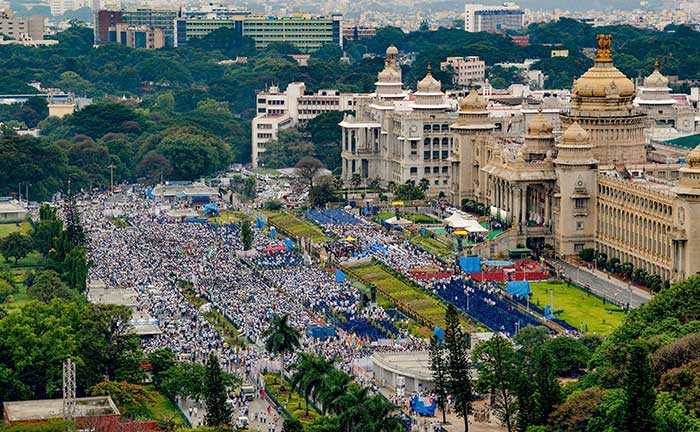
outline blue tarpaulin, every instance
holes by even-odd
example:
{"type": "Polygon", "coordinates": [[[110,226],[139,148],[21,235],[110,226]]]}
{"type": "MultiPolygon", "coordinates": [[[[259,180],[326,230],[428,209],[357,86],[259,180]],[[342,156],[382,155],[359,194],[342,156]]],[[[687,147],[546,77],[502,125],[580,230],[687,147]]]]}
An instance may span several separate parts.
{"type": "Polygon", "coordinates": [[[461,256],[459,259],[459,264],[462,271],[468,273],[477,273],[481,272],[481,265],[479,256],[461,256]]]}
{"type": "Polygon", "coordinates": [[[262,229],[265,225],[265,221],[262,218],[258,217],[256,219],[256,226],[258,229],[262,229]]]}
{"type": "Polygon", "coordinates": [[[346,277],[345,273],[341,270],[340,269],[336,269],[335,272],[335,278],[336,282],[341,283],[345,281],[346,277]]]}
{"type": "Polygon", "coordinates": [[[288,238],[284,240],[284,244],[287,250],[291,250],[293,247],[293,241],[290,239],[288,238]]]}
{"type": "Polygon", "coordinates": [[[411,399],[411,406],[412,410],[421,416],[431,417],[435,415],[436,407],[436,402],[434,399],[430,405],[427,405],[425,400],[424,400],[417,395],[414,395],[411,399]]]}
{"type": "Polygon", "coordinates": [[[442,342],[444,340],[445,334],[444,330],[441,327],[437,326],[434,329],[434,335],[436,338],[438,342],[442,342]]]}
{"type": "Polygon", "coordinates": [[[308,336],[313,338],[318,339],[324,340],[328,338],[335,337],[337,333],[335,328],[330,326],[311,326],[307,328],[306,333],[308,336]]]}
{"type": "Polygon", "coordinates": [[[216,216],[220,214],[220,210],[218,205],[214,203],[211,203],[204,205],[203,208],[204,213],[208,216],[216,216]]]}
{"type": "Polygon", "coordinates": [[[145,192],[146,197],[149,199],[154,199],[155,197],[154,191],[153,188],[147,188],[145,192]]]}
{"type": "Polygon", "coordinates": [[[383,244],[379,243],[376,243],[372,245],[371,244],[370,249],[372,252],[385,254],[387,251],[387,246],[383,244]]]}
{"type": "Polygon", "coordinates": [[[269,233],[269,237],[273,239],[277,238],[276,237],[277,232],[275,227],[271,227],[269,233]]]}
{"type": "Polygon", "coordinates": [[[512,295],[517,297],[526,298],[530,295],[530,285],[528,281],[508,281],[507,286],[507,292],[512,295]]]}

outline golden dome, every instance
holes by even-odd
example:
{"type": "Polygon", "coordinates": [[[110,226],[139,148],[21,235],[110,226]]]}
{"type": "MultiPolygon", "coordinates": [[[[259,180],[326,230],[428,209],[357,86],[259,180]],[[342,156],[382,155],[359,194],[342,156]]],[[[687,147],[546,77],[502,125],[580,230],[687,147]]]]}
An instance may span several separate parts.
{"type": "Polygon", "coordinates": [[[441,92],[441,83],[432,76],[431,70],[431,66],[428,65],[427,73],[425,77],[417,83],[417,91],[425,93],[437,93],[441,92]]]}
{"type": "Polygon", "coordinates": [[[589,140],[589,135],[587,131],[580,126],[578,122],[574,122],[567,128],[562,137],[563,144],[576,145],[584,144],[588,144],[589,140]]]}
{"type": "Polygon", "coordinates": [[[631,97],[635,95],[635,84],[613,65],[611,53],[611,37],[608,35],[597,35],[598,47],[596,53],[596,58],[594,66],[592,67],[578,79],[574,83],[572,92],[574,96],[591,97],[603,97],[610,96],[631,97]]]}
{"type": "Polygon", "coordinates": [[[553,130],[552,126],[542,114],[541,109],[540,109],[535,117],[529,122],[527,130],[529,135],[538,135],[551,134],[553,130]]]}
{"type": "Polygon", "coordinates": [[[482,111],[486,109],[487,104],[485,100],[480,96],[478,94],[475,87],[472,87],[468,95],[464,97],[461,101],[459,105],[459,110],[462,112],[478,111],[482,111]]]}

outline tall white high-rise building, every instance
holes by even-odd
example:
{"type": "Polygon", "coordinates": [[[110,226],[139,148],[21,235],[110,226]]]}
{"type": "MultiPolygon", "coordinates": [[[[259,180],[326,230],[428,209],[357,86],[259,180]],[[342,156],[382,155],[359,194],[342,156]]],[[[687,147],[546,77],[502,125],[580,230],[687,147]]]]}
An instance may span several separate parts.
{"type": "Polygon", "coordinates": [[[79,7],[77,4],[76,0],[50,0],[49,4],[52,16],[62,16],[65,12],[76,9],[79,7]]]}
{"type": "Polygon", "coordinates": [[[519,6],[514,3],[509,2],[502,5],[465,4],[465,31],[470,32],[479,32],[500,33],[509,30],[518,30],[523,28],[524,24],[524,13],[519,6]]]}

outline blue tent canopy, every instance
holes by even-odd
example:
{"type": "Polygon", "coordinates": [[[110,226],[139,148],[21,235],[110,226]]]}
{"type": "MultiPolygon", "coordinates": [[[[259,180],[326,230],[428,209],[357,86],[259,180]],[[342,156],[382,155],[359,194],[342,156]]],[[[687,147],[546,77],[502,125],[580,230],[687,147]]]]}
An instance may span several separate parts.
{"type": "Polygon", "coordinates": [[[508,281],[507,286],[507,292],[513,296],[518,297],[525,298],[529,296],[530,292],[530,283],[527,281],[508,281]]]}
{"type": "Polygon", "coordinates": [[[346,277],[345,273],[341,270],[340,269],[336,269],[335,272],[335,281],[339,283],[341,283],[345,281],[346,277]]]}
{"type": "Polygon", "coordinates": [[[552,306],[548,304],[544,306],[544,312],[545,318],[549,319],[553,319],[554,317],[554,315],[552,311],[552,306]]]}
{"type": "Polygon", "coordinates": [[[435,415],[436,407],[436,402],[434,399],[430,405],[426,405],[424,400],[417,395],[414,395],[411,399],[411,406],[412,410],[421,416],[426,416],[431,417],[435,415]]]}
{"type": "Polygon", "coordinates": [[[461,256],[459,259],[459,264],[462,271],[468,273],[477,273],[481,272],[481,264],[479,256],[461,256]]]}
{"type": "Polygon", "coordinates": [[[293,247],[293,242],[291,239],[287,238],[284,240],[284,244],[287,250],[291,250],[293,247]]]}
{"type": "Polygon", "coordinates": [[[269,233],[269,237],[273,239],[277,237],[276,236],[277,232],[275,227],[271,227],[269,233]]]}
{"type": "Polygon", "coordinates": [[[265,225],[265,221],[262,218],[258,217],[256,219],[256,226],[258,229],[262,229],[265,225]]]}
{"type": "Polygon", "coordinates": [[[482,263],[485,265],[495,267],[505,267],[512,266],[514,265],[513,261],[507,260],[486,260],[482,263]]]}

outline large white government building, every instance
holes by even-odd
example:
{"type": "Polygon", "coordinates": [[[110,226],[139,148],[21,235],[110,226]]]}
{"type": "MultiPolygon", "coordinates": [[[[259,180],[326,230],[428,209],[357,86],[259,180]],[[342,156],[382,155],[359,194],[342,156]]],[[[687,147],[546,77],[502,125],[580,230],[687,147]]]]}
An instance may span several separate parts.
{"type": "Polygon", "coordinates": [[[474,200],[491,207],[491,212],[510,224],[510,229],[496,242],[483,243],[476,252],[489,256],[523,243],[535,248],[551,245],[558,256],[573,255],[589,247],[672,281],[700,272],[700,147],[689,152],[675,148],[676,157],[649,158],[661,151],[649,145],[649,129],[668,124],[690,133],[697,130],[694,122],[685,123],[685,118],[694,118],[694,111],[671,104],[666,81],[657,69],[638,87],[613,65],[610,36],[599,34],[595,65],[573,83],[569,103],[552,110],[545,97],[536,109],[524,103],[519,112],[509,111],[506,116],[474,89],[458,101],[443,94],[440,83],[428,71],[413,93],[403,88],[396,47],[388,48],[384,69],[379,73],[375,93],[355,97],[354,112],[342,120],[342,176],[347,180],[357,173],[364,179],[379,179],[382,183],[430,180],[429,195],[446,195],[457,207],[465,200],[474,200]]]}

